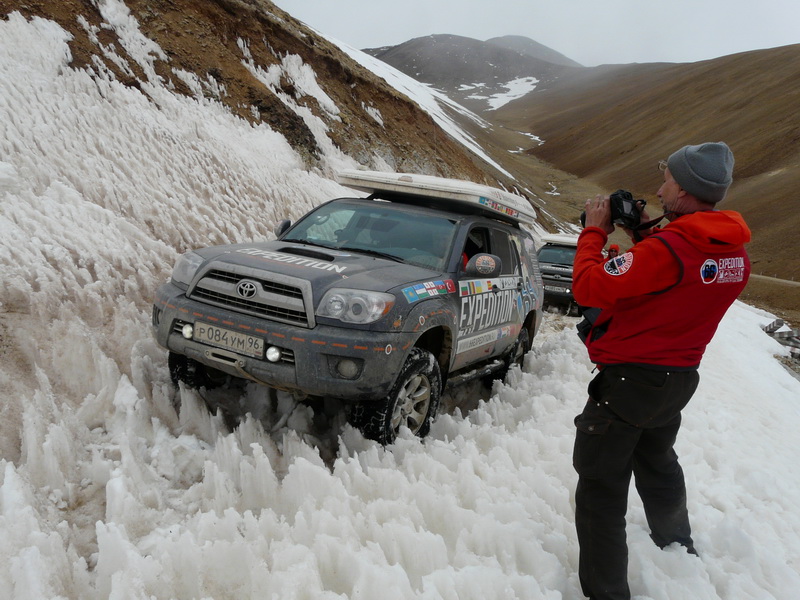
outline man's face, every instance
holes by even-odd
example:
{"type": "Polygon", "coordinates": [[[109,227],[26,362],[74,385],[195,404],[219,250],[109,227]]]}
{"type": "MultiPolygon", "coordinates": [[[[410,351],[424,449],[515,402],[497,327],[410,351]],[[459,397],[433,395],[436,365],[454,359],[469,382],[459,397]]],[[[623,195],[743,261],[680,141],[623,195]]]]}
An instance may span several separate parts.
{"type": "Polygon", "coordinates": [[[664,212],[669,212],[674,210],[676,204],[680,193],[682,190],[671,174],[668,168],[665,168],[663,172],[664,176],[664,181],[658,191],[657,195],[661,203],[664,212]]]}

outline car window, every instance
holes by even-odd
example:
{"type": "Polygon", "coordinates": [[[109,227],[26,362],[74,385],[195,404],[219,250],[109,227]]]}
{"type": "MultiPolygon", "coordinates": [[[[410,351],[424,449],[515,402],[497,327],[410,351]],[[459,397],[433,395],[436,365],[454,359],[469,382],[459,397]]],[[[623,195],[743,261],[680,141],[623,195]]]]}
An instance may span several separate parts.
{"type": "Polygon", "coordinates": [[[445,269],[457,228],[456,222],[451,219],[422,211],[399,210],[388,203],[371,202],[367,204],[344,201],[329,203],[320,207],[296,224],[282,240],[309,243],[337,249],[377,251],[390,255],[409,263],[441,271],[445,269]]]}
{"type": "Polygon", "coordinates": [[[493,237],[493,253],[497,255],[501,260],[501,274],[505,275],[518,274],[518,265],[519,264],[516,250],[512,245],[511,240],[506,232],[494,229],[492,233],[493,237]]]}
{"type": "Polygon", "coordinates": [[[571,247],[545,246],[540,249],[538,256],[540,262],[547,263],[567,265],[571,266],[573,265],[576,248],[571,247]]]}
{"type": "Polygon", "coordinates": [[[490,248],[489,239],[489,232],[487,227],[472,227],[468,234],[463,251],[463,262],[465,266],[467,261],[477,254],[482,253],[488,253],[490,248]]]}

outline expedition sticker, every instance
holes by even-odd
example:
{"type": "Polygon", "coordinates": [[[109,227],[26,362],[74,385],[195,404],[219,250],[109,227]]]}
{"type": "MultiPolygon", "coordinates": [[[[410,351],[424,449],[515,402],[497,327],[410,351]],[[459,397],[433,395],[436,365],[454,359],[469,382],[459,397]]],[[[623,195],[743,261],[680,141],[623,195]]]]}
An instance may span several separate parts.
{"type": "Polygon", "coordinates": [[[413,285],[402,289],[402,292],[409,303],[417,302],[416,301],[441,295],[445,295],[456,291],[455,285],[452,280],[437,280],[413,285]]]}
{"type": "Polygon", "coordinates": [[[516,289],[519,277],[504,277],[496,279],[484,279],[464,280],[459,283],[459,293],[461,297],[489,292],[496,288],[500,290],[516,289]]]}
{"type": "Polygon", "coordinates": [[[461,305],[459,331],[460,337],[510,321],[515,310],[518,306],[517,296],[520,293],[513,289],[461,297],[461,305]]]}
{"type": "Polygon", "coordinates": [[[237,249],[236,252],[274,261],[286,263],[328,271],[334,271],[341,274],[347,267],[313,259],[254,248],[246,248],[244,249],[237,249]]]}
{"type": "Polygon", "coordinates": [[[456,353],[458,354],[493,343],[512,334],[512,327],[502,327],[467,338],[458,340],[456,348],[456,353]]]}
{"type": "Polygon", "coordinates": [[[480,204],[488,207],[498,212],[517,218],[519,214],[517,210],[509,207],[497,201],[489,199],[484,197],[480,197],[479,202],[480,204]]]}
{"type": "Polygon", "coordinates": [[[477,271],[482,275],[486,275],[490,273],[495,270],[497,264],[495,260],[492,256],[488,255],[483,255],[476,258],[475,266],[477,271]]]}

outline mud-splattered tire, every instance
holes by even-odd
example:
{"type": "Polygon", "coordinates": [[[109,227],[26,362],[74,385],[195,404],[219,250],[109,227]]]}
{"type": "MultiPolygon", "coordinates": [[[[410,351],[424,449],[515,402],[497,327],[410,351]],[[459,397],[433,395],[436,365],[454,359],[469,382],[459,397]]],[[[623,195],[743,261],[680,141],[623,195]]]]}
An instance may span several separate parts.
{"type": "Polygon", "coordinates": [[[441,394],[441,373],[438,363],[430,352],[415,347],[409,355],[390,393],[382,400],[360,403],[352,407],[349,416],[350,423],[362,431],[363,435],[384,445],[394,443],[401,426],[407,426],[418,438],[427,435],[438,408],[441,394]]]}

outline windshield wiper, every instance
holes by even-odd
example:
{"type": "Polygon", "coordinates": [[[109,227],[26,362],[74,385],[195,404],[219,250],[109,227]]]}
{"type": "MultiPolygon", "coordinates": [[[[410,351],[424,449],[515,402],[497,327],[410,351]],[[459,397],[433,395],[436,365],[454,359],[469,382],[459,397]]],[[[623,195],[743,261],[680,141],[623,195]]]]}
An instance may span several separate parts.
{"type": "Polygon", "coordinates": [[[404,262],[402,259],[394,255],[383,252],[377,250],[355,247],[343,246],[338,249],[348,251],[361,253],[382,258],[383,258],[397,262],[404,262]]]}
{"type": "Polygon", "coordinates": [[[308,245],[318,247],[324,248],[330,250],[339,250],[339,248],[333,245],[314,242],[307,240],[291,238],[285,238],[279,241],[284,242],[288,242],[308,245]]]}

